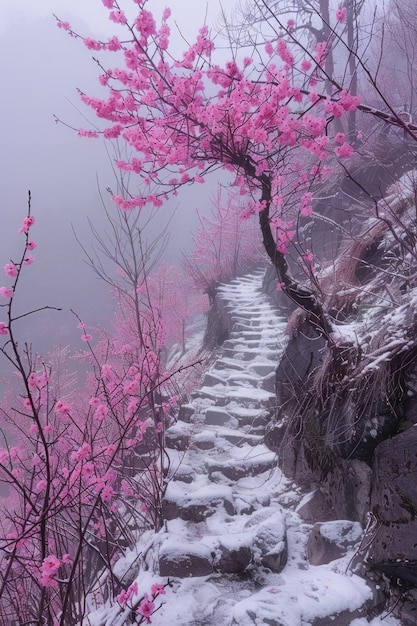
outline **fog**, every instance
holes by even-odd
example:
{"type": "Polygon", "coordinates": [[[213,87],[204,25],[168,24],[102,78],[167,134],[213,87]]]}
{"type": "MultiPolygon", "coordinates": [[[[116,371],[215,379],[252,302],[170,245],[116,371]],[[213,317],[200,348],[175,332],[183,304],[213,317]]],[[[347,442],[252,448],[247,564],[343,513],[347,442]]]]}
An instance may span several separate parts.
{"type": "MultiPolygon", "coordinates": [[[[79,138],[75,132],[54,120],[54,114],[67,125],[89,127],[84,115],[94,122],[94,117],[81,107],[76,86],[90,94],[97,91],[97,67],[80,40],[76,40],[57,28],[52,13],[56,13],[85,35],[99,37],[113,31],[115,25],[107,21],[107,12],[99,0],[45,0],[33,6],[24,0],[3,0],[0,6],[0,64],[3,96],[0,100],[0,116],[2,128],[2,148],[0,156],[0,177],[1,193],[0,266],[17,257],[23,242],[16,231],[26,213],[28,190],[32,193],[32,212],[37,221],[33,231],[38,247],[35,252],[36,263],[26,269],[22,287],[16,299],[20,311],[47,305],[62,307],[62,313],[48,313],[25,319],[21,326],[22,340],[33,341],[36,349],[44,352],[57,341],[66,343],[77,338],[76,321],[68,312],[71,306],[87,324],[108,323],[112,309],[108,289],[85,264],[82,253],[73,235],[73,227],[87,248],[91,237],[88,226],[87,217],[100,229],[103,219],[103,211],[98,188],[114,187],[114,177],[104,141],[79,138]]],[[[162,208],[158,219],[162,228],[171,212],[176,209],[175,219],[170,223],[172,232],[168,256],[172,260],[180,249],[190,247],[192,229],[196,225],[195,210],[197,206],[203,211],[208,208],[210,192],[214,190],[214,182],[203,192],[189,188],[174,202],[162,208]]],[[[179,51],[183,45],[182,36],[190,40],[205,18],[206,3],[194,3],[193,7],[194,21],[190,20],[184,5],[176,11],[182,34],[174,33],[174,41],[179,51]]],[[[166,3],[158,0],[151,4],[159,12],[166,3]]]]}

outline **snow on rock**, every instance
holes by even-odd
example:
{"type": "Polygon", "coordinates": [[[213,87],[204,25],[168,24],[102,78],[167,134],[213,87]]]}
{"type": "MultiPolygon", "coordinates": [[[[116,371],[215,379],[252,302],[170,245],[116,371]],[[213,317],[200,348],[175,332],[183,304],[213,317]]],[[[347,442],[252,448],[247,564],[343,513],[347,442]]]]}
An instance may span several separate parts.
{"type": "Polygon", "coordinates": [[[349,548],[354,548],[362,538],[363,530],[360,523],[347,520],[336,520],[323,523],[316,523],[310,533],[307,545],[307,553],[309,562],[313,565],[319,565],[328,563],[345,555],[349,548]]]}
{"type": "MultiPolygon", "coordinates": [[[[351,613],[351,620],[355,617],[353,612],[359,609],[368,601],[372,599],[372,592],[363,579],[355,575],[348,577],[341,573],[330,570],[324,567],[316,567],[304,572],[286,572],[279,575],[271,586],[266,587],[259,592],[235,604],[233,611],[233,624],[237,626],[262,626],[269,624],[276,626],[302,626],[313,623],[319,618],[339,616],[344,612],[351,613]]],[[[333,622],[339,626],[349,623],[339,617],[333,622]]]]}

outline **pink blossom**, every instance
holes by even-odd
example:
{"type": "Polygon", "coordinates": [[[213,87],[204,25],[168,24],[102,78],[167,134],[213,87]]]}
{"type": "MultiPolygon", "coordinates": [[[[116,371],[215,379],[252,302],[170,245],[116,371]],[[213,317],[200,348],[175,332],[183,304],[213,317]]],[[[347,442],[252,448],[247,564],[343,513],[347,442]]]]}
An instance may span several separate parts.
{"type": "Polygon", "coordinates": [[[79,129],[77,133],[79,137],[98,138],[99,136],[99,134],[95,131],[88,130],[84,129],[79,129]]]}
{"type": "Polygon", "coordinates": [[[18,269],[15,264],[11,262],[12,263],[7,263],[4,267],[4,271],[6,275],[12,277],[16,277],[18,273],[18,269]]]}
{"type": "Polygon", "coordinates": [[[81,472],[82,476],[87,479],[94,475],[94,464],[91,462],[87,462],[83,464],[81,472]]]}
{"type": "Polygon", "coordinates": [[[30,228],[35,222],[35,218],[32,216],[29,216],[25,217],[22,223],[22,225],[18,230],[19,233],[28,233],[28,232],[30,228]]]}
{"type": "Polygon", "coordinates": [[[114,0],[102,0],[103,5],[107,8],[112,9],[114,5],[114,0]]]}
{"type": "Polygon", "coordinates": [[[353,156],[354,152],[354,151],[353,147],[349,144],[347,143],[343,143],[343,144],[337,147],[336,147],[334,151],[337,157],[342,158],[347,158],[353,156]]]}
{"type": "Polygon", "coordinates": [[[33,240],[31,240],[27,242],[27,246],[26,246],[28,250],[34,250],[37,246],[37,242],[33,240]]]}
{"type": "Polygon", "coordinates": [[[133,595],[138,593],[138,586],[137,582],[133,582],[127,590],[122,589],[118,596],[117,597],[117,601],[122,604],[126,603],[133,595]]]}
{"type": "Polygon", "coordinates": [[[87,342],[91,341],[93,335],[86,333],[81,336],[82,341],[87,342]]]}
{"type": "Polygon", "coordinates": [[[101,378],[103,379],[112,380],[114,377],[114,373],[112,368],[110,364],[105,364],[102,366],[101,373],[101,378]]]}
{"type": "Polygon", "coordinates": [[[123,494],[129,496],[133,496],[134,494],[132,486],[124,479],[122,479],[121,484],[121,490],[123,494]]]}
{"type": "Polygon", "coordinates": [[[269,40],[265,45],[265,49],[266,53],[271,57],[274,51],[272,44],[269,40]]]}
{"type": "Polygon", "coordinates": [[[160,584],[153,584],[151,587],[151,592],[153,596],[154,596],[167,593],[166,592],[164,586],[160,584]]]}
{"type": "Polygon", "coordinates": [[[344,23],[346,18],[346,7],[341,7],[343,8],[339,8],[336,12],[336,18],[337,22],[342,23],[344,23]]]}
{"type": "Polygon", "coordinates": [[[57,27],[67,31],[70,30],[70,26],[69,22],[65,21],[60,21],[60,19],[57,23],[57,27]]]}
{"type": "Polygon", "coordinates": [[[86,442],[84,442],[81,447],[77,450],[71,453],[71,460],[76,461],[81,461],[85,460],[90,453],[91,449],[90,445],[86,442]]]}
{"type": "Polygon", "coordinates": [[[33,264],[35,260],[33,256],[32,255],[28,255],[23,261],[24,265],[29,265],[33,264]]]}
{"type": "Polygon", "coordinates": [[[58,414],[64,415],[70,413],[71,409],[70,405],[67,404],[63,401],[58,401],[55,406],[55,412],[60,413],[58,414]]]}
{"type": "Polygon", "coordinates": [[[304,254],[303,254],[302,258],[308,263],[312,263],[314,260],[314,256],[312,252],[309,251],[304,254]]]}
{"type": "Polygon", "coordinates": [[[41,584],[45,587],[50,587],[57,586],[58,582],[53,578],[58,571],[59,567],[61,566],[61,562],[56,556],[51,554],[44,559],[40,568],[41,577],[41,584]]]}
{"type": "Polygon", "coordinates": [[[301,67],[302,71],[307,72],[311,69],[312,65],[311,61],[304,59],[301,63],[301,67]]]}
{"type": "Polygon", "coordinates": [[[307,217],[311,215],[313,211],[311,203],[312,199],[312,194],[311,192],[307,192],[302,195],[301,199],[301,203],[300,212],[303,216],[307,217]]]}
{"type": "Polygon", "coordinates": [[[94,418],[100,420],[104,419],[104,418],[108,413],[109,410],[108,407],[102,404],[100,404],[96,409],[94,414],[94,418]]]}
{"type": "Polygon", "coordinates": [[[40,493],[45,490],[47,485],[47,481],[43,479],[38,482],[35,487],[35,493],[40,493]]]}
{"type": "Polygon", "coordinates": [[[327,52],[327,46],[326,42],[322,41],[317,43],[315,51],[315,59],[318,65],[320,65],[324,60],[326,56],[327,52]]]}
{"type": "Polygon", "coordinates": [[[147,595],[141,603],[139,607],[138,612],[146,618],[147,618],[147,623],[150,623],[149,617],[151,616],[154,611],[155,607],[154,603],[153,603],[147,595]]]}
{"type": "Polygon", "coordinates": [[[345,142],[345,133],[341,132],[340,132],[336,134],[335,138],[335,142],[341,144],[345,142]]]}
{"type": "Polygon", "coordinates": [[[88,49],[97,51],[103,49],[104,45],[97,41],[91,38],[86,37],[84,40],[84,44],[88,49]]]}
{"type": "Polygon", "coordinates": [[[167,21],[171,15],[171,9],[168,7],[166,7],[163,12],[162,17],[162,21],[167,21]]]}
{"type": "Polygon", "coordinates": [[[90,406],[96,409],[100,404],[101,403],[99,398],[97,397],[92,397],[91,399],[90,397],[89,404],[90,406]]]}
{"type": "Polygon", "coordinates": [[[6,298],[6,299],[10,299],[12,298],[14,294],[14,290],[12,288],[8,288],[8,287],[3,286],[1,287],[0,288],[0,296],[6,298]]]}
{"type": "Polygon", "coordinates": [[[102,489],[101,493],[101,497],[104,502],[110,502],[113,497],[115,493],[114,489],[109,485],[107,485],[102,489]]]}
{"type": "Polygon", "coordinates": [[[7,335],[8,333],[8,329],[7,325],[3,322],[0,322],[0,335],[7,335]]]}
{"type": "Polygon", "coordinates": [[[106,48],[111,51],[116,51],[120,49],[121,48],[121,44],[119,40],[116,36],[112,36],[107,43],[106,48]]]}
{"type": "Polygon", "coordinates": [[[287,29],[290,30],[294,28],[295,26],[295,20],[293,19],[289,19],[287,22],[287,29]]]}
{"type": "Polygon", "coordinates": [[[139,14],[135,21],[135,25],[137,29],[140,33],[145,39],[152,35],[154,35],[156,31],[156,26],[155,21],[151,12],[143,9],[139,14]]]}
{"type": "Polygon", "coordinates": [[[103,453],[107,456],[113,456],[117,448],[118,447],[114,444],[111,444],[109,445],[103,449],[103,453]]]}
{"type": "Polygon", "coordinates": [[[8,450],[2,449],[0,449],[0,464],[3,465],[9,462],[9,454],[8,450]]]}
{"type": "Polygon", "coordinates": [[[284,62],[291,66],[294,65],[294,58],[288,47],[286,42],[282,39],[279,39],[276,46],[277,52],[281,58],[284,62]]]}
{"type": "Polygon", "coordinates": [[[127,23],[127,19],[123,11],[120,10],[110,11],[109,18],[110,20],[116,23],[125,24],[127,23]]]}

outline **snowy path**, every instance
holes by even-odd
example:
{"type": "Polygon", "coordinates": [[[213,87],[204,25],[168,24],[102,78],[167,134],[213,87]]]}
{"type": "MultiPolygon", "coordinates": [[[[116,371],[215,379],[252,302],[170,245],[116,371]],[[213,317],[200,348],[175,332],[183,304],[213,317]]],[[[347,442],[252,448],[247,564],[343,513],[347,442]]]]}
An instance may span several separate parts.
{"type": "MultiPolygon", "coordinates": [[[[306,556],[306,542],[311,526],[302,522],[296,510],[303,496],[299,489],[280,472],[273,454],[263,444],[263,433],[275,400],[274,390],[275,368],[286,343],[285,323],[261,291],[262,276],[258,273],[220,287],[221,296],[230,308],[232,319],[232,335],[224,344],[216,361],[206,374],[203,386],[182,410],[178,421],[167,433],[172,478],[168,486],[164,503],[165,531],[158,535],[153,547],[153,569],[165,579],[168,575],[174,582],[161,609],[151,618],[154,626],[250,626],[254,625],[291,626],[323,625],[327,624],[359,626],[382,624],[378,618],[369,621],[352,613],[372,597],[372,592],[362,578],[345,572],[353,552],[326,565],[310,566],[306,556]]],[[[388,616],[383,626],[392,626],[400,623],[388,616]]]]}

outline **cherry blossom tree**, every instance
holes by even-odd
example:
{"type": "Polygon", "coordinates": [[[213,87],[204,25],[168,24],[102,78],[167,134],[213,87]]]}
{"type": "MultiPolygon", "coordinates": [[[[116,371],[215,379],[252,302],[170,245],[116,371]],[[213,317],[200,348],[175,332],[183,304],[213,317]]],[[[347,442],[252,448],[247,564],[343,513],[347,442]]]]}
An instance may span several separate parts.
{"type": "MultiPolygon", "coordinates": [[[[240,193],[253,197],[251,213],[258,214],[265,249],[274,264],[287,295],[312,313],[327,335],[327,316],[311,289],[299,285],[290,274],[285,256],[303,221],[311,216],[314,185],[328,172],[327,161],[335,156],[341,159],[352,156],[354,148],[339,134],[332,134],[332,121],[356,109],[360,100],[343,89],[325,97],[320,91],[324,54],[318,50],[314,58],[304,58],[298,64],[285,41],[275,37],[265,42],[265,61],[258,65],[249,57],[219,65],[214,62],[214,46],[206,26],[201,28],[196,40],[179,59],[174,59],[169,49],[169,9],[165,10],[159,27],[145,2],[139,2],[137,19],[129,22],[119,3],[106,0],[110,20],[122,26],[123,38],[115,36],[106,41],[84,40],[85,45],[100,55],[97,61],[101,69],[100,82],[108,92],[108,98],[101,99],[80,93],[82,101],[94,110],[98,118],[111,122],[99,130],[78,130],[81,136],[121,137],[134,151],[134,157],[116,162],[120,170],[137,173],[142,185],[140,193],[128,199],[115,194],[115,204],[127,211],[149,204],[159,208],[169,195],[177,193],[180,187],[191,183],[202,184],[207,174],[220,166],[229,173],[240,193]],[[124,68],[111,68],[102,61],[102,52],[116,53],[116,60],[123,58],[124,68]]],[[[60,27],[75,35],[67,22],[57,21],[60,27]]]]}

